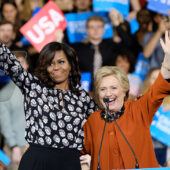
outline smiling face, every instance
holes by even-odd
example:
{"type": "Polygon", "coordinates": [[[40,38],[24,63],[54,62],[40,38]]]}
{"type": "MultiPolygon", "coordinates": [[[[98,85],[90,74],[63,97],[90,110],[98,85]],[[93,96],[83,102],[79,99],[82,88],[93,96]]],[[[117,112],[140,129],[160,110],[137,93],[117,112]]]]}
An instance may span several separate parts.
{"type": "Polygon", "coordinates": [[[103,98],[109,98],[109,109],[112,113],[115,112],[120,111],[124,103],[124,100],[126,95],[121,86],[119,81],[112,75],[108,75],[110,76],[103,77],[100,82],[98,90],[99,100],[102,105],[106,108],[104,102],[103,103],[103,98]]]}
{"type": "Polygon", "coordinates": [[[51,63],[47,68],[47,72],[48,72],[51,79],[56,83],[55,87],[61,89],[69,89],[68,79],[71,68],[71,67],[65,54],[61,49],[60,51],[56,51],[56,53],[51,63]]]}

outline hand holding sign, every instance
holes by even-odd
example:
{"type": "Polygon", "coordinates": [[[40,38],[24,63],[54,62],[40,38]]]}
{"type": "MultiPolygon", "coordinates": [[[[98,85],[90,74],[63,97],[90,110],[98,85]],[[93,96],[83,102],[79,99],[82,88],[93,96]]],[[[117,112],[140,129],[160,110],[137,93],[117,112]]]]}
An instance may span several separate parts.
{"type": "Polygon", "coordinates": [[[54,41],[55,38],[54,35],[57,29],[59,29],[64,30],[66,27],[66,21],[63,13],[62,12],[56,5],[53,1],[49,1],[40,11],[23,26],[20,30],[24,35],[31,43],[36,49],[38,51],[40,51],[43,47],[46,44],[52,41],[54,41]]]}

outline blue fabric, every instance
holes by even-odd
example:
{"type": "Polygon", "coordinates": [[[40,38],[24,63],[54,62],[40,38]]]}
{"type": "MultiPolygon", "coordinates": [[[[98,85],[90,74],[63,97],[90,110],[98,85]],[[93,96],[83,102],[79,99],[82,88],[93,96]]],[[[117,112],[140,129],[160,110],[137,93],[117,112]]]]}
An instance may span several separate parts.
{"type": "Polygon", "coordinates": [[[164,15],[168,16],[168,14],[167,10],[169,10],[170,8],[170,4],[168,0],[167,1],[157,0],[149,0],[147,7],[147,9],[154,11],[158,13],[164,14],[164,15]]]}
{"type": "Polygon", "coordinates": [[[129,0],[122,0],[116,1],[118,2],[111,0],[113,1],[103,0],[93,0],[93,10],[96,11],[100,11],[107,12],[111,10],[113,8],[117,9],[124,17],[125,19],[128,15],[129,11],[129,0]]]}

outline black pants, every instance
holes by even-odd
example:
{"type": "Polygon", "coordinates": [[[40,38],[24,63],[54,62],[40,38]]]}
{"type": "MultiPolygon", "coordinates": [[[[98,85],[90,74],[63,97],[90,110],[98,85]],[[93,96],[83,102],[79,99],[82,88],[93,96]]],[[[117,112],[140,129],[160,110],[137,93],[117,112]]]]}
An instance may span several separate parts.
{"type": "Polygon", "coordinates": [[[30,146],[26,152],[24,154],[22,158],[19,166],[19,170],[81,170],[79,155],[79,151],[72,149],[62,149],[48,148],[35,145],[30,145],[30,146]]]}

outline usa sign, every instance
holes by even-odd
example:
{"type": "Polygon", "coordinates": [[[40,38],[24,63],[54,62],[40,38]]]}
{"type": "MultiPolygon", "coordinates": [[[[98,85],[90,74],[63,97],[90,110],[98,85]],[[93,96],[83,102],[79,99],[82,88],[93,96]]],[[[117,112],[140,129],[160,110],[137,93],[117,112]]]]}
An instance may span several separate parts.
{"type": "Polygon", "coordinates": [[[63,30],[66,28],[67,24],[66,20],[63,13],[62,12],[53,1],[49,1],[45,6],[20,29],[21,33],[26,37],[39,53],[43,46],[50,42],[55,40],[54,35],[56,30],[59,29],[63,30]]]}

